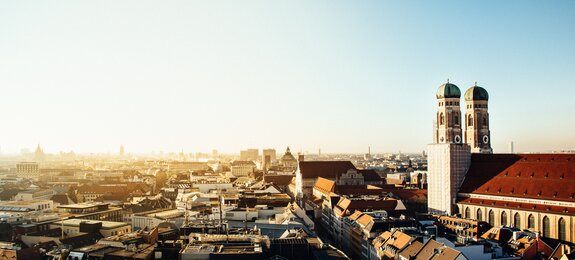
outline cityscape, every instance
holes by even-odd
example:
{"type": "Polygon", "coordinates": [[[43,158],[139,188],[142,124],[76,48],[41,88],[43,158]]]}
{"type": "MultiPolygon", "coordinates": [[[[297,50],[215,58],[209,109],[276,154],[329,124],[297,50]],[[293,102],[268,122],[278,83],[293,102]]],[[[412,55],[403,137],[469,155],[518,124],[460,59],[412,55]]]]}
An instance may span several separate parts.
{"type": "Polygon", "coordinates": [[[0,259],[92,260],[215,259],[403,259],[575,259],[575,104],[571,76],[575,69],[575,3],[569,1],[508,3],[431,1],[427,3],[375,1],[358,2],[172,1],[102,1],[97,3],[57,1],[52,5],[39,1],[0,4],[0,59],[0,108],[5,116],[0,131],[0,259]],[[432,35],[442,29],[449,35],[432,35]],[[486,19],[474,20],[479,13],[486,19]]]}

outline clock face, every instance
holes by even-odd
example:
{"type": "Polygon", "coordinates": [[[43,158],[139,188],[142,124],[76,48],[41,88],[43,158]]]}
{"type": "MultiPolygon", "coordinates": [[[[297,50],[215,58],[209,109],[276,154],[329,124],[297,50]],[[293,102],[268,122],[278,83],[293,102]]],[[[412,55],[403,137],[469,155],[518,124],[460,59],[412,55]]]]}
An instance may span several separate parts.
{"type": "Polygon", "coordinates": [[[484,135],[483,138],[483,143],[486,144],[489,142],[489,137],[486,135],[484,135]]]}
{"type": "Polygon", "coordinates": [[[461,137],[458,135],[456,135],[454,139],[455,139],[455,143],[460,143],[461,141],[461,137]]]}

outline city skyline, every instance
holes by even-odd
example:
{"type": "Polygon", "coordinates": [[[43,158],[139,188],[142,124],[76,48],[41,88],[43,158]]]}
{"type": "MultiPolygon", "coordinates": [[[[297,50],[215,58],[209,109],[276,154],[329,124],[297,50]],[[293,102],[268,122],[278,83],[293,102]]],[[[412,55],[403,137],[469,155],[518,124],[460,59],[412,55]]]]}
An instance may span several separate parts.
{"type": "Polygon", "coordinates": [[[342,2],[287,3],[253,2],[227,2],[209,3],[187,2],[156,3],[143,1],[83,3],[69,2],[46,3],[35,1],[0,4],[0,88],[0,108],[3,113],[3,126],[0,130],[1,153],[18,153],[24,146],[32,150],[40,143],[47,153],[72,150],[79,153],[116,153],[123,144],[127,153],[170,152],[209,152],[214,148],[223,153],[235,153],[248,148],[274,148],[280,153],[289,145],[293,151],[365,153],[370,145],[372,152],[421,152],[432,140],[435,91],[448,79],[464,92],[476,82],[490,93],[491,142],[495,153],[507,152],[509,142],[514,141],[515,152],[543,152],[575,149],[575,120],[570,120],[575,104],[571,99],[575,92],[569,76],[575,69],[575,34],[572,29],[575,19],[575,4],[560,0],[552,5],[531,1],[520,6],[493,1],[479,4],[447,1],[428,3],[394,3],[368,2],[358,5],[342,2]]]}

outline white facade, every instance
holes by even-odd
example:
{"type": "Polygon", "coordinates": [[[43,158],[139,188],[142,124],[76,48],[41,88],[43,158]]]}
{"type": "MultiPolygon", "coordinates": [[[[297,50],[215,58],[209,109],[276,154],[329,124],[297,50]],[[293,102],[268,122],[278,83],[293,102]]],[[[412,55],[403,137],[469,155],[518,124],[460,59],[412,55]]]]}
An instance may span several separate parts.
{"type": "Polygon", "coordinates": [[[431,144],[427,146],[428,158],[428,212],[436,214],[445,214],[449,215],[455,212],[457,193],[460,186],[463,182],[466,173],[469,167],[471,158],[470,151],[470,147],[466,144],[448,144],[431,144]]]}

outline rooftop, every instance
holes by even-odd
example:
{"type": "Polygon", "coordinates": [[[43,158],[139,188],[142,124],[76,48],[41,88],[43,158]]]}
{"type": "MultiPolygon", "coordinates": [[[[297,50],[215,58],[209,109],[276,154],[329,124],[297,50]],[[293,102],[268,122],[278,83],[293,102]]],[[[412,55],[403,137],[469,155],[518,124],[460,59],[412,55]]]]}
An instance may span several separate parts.
{"type": "Polygon", "coordinates": [[[81,203],[72,204],[64,205],[59,205],[58,208],[62,208],[79,209],[83,209],[101,206],[109,205],[109,203],[97,202],[85,202],[81,203]]]}
{"type": "Polygon", "coordinates": [[[466,193],[545,200],[575,202],[575,154],[472,154],[470,168],[460,189],[459,193],[466,193]],[[556,188],[561,186],[561,190],[556,188]]]}
{"type": "MultiPolygon", "coordinates": [[[[63,220],[64,222],[64,226],[67,226],[78,227],[82,222],[90,224],[102,223],[102,228],[105,229],[111,229],[126,226],[130,226],[130,224],[123,222],[103,221],[92,220],[80,219],[66,219],[68,220],[63,220]]],[[[62,221],[57,221],[53,223],[57,225],[62,225],[62,221]]]]}

